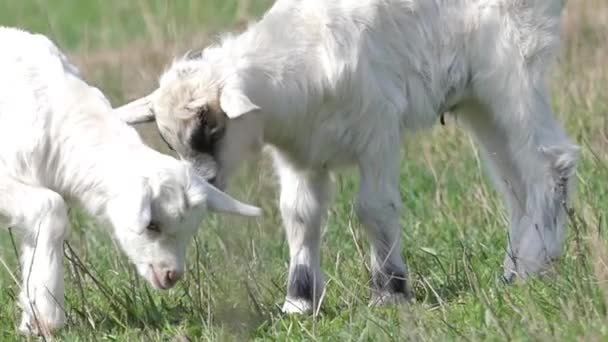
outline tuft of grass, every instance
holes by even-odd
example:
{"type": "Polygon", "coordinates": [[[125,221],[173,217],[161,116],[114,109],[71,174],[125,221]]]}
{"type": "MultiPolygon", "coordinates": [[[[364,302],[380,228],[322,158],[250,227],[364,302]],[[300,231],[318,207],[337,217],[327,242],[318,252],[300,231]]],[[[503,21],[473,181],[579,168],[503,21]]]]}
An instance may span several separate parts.
{"type": "MultiPolygon", "coordinates": [[[[452,119],[444,126],[408,138],[403,150],[400,192],[407,210],[402,217],[403,254],[408,262],[416,301],[405,307],[369,308],[368,246],[353,212],[352,199],[358,189],[356,173],[346,172],[335,176],[337,194],[323,231],[323,265],[327,280],[327,289],[319,315],[308,317],[283,316],[279,309],[284,296],[288,252],[277,207],[277,190],[270,166],[264,158],[245,167],[232,185],[231,192],[264,207],[265,217],[256,221],[209,215],[189,251],[187,276],[177,287],[164,293],[151,290],[121,255],[105,230],[76,209],[71,212],[72,233],[65,246],[67,327],[57,337],[70,341],[109,340],[327,340],[362,341],[419,340],[605,340],[608,336],[607,316],[608,296],[608,186],[608,114],[608,71],[606,65],[608,30],[608,4],[603,0],[569,1],[564,18],[564,42],[561,56],[553,70],[553,104],[557,115],[583,149],[578,174],[578,195],[570,214],[566,252],[552,275],[509,286],[501,283],[501,267],[506,244],[506,219],[500,200],[485,178],[475,145],[452,119]]],[[[271,1],[210,0],[197,2],[152,0],[129,1],[107,0],[78,1],[0,0],[0,24],[20,26],[48,34],[67,50],[89,82],[99,86],[116,104],[141,95],[155,86],[156,78],[175,56],[207,45],[220,30],[241,28],[243,20],[261,14],[271,1]]],[[[19,291],[19,267],[8,229],[0,232],[0,341],[22,340],[15,330],[20,315],[15,299],[19,291]]],[[[152,125],[140,130],[148,144],[164,150],[152,125]]]]}

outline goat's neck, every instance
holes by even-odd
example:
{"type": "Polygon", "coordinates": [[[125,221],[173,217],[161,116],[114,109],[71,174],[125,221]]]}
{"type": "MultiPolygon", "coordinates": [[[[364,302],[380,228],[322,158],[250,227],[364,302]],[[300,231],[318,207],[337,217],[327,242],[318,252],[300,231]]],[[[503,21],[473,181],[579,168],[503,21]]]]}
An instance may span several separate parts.
{"type": "Polygon", "coordinates": [[[124,146],[123,150],[115,148],[121,143],[113,139],[107,143],[86,145],[82,144],[78,145],[78,141],[74,138],[72,143],[65,144],[58,153],[60,162],[53,180],[54,188],[64,196],[80,204],[93,213],[100,213],[105,204],[99,200],[112,198],[122,191],[129,191],[129,186],[140,184],[146,176],[143,171],[146,170],[143,161],[142,154],[146,155],[145,151],[138,152],[128,146],[124,146]]]}
{"type": "Polygon", "coordinates": [[[143,144],[136,131],[110,115],[108,110],[109,106],[101,96],[95,93],[92,87],[88,91],[80,92],[80,96],[66,100],[67,105],[62,114],[55,117],[51,127],[50,152],[47,158],[47,164],[43,171],[45,182],[57,192],[83,206],[91,213],[99,214],[106,204],[101,200],[111,198],[131,185],[141,181],[153,168],[148,165],[157,159],[152,151],[143,144]]]}
{"type": "Polygon", "coordinates": [[[256,68],[258,67],[254,64],[247,68],[238,71],[243,80],[244,92],[254,104],[260,107],[261,111],[257,114],[262,125],[264,142],[279,146],[292,141],[298,130],[305,128],[307,111],[311,110],[310,99],[301,93],[302,87],[306,87],[309,80],[303,75],[277,70],[272,74],[256,68]]]}

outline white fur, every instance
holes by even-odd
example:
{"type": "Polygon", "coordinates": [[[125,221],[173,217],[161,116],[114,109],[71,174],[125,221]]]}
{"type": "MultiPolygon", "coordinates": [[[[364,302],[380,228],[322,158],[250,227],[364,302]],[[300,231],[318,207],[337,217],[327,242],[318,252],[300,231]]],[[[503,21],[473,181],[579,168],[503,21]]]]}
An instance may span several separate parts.
{"type": "MultiPolygon", "coordinates": [[[[400,137],[407,131],[430,126],[443,113],[450,110],[479,141],[496,185],[507,202],[512,222],[504,272],[507,279],[541,271],[562,252],[564,213],[579,151],[553,117],[544,77],[559,45],[559,25],[563,0],[279,0],[260,21],[241,34],[224,36],[220,43],[204,50],[200,58],[179,60],[161,77],[159,90],[146,99],[154,112],[160,131],[184,158],[192,160],[203,174],[214,174],[220,185],[238,163],[265,142],[274,152],[281,183],[281,209],[291,253],[290,285],[298,265],[308,267],[315,294],[323,287],[319,262],[320,224],[328,203],[329,171],[343,165],[357,165],[362,176],[356,211],[371,240],[374,297],[386,298],[391,276],[407,273],[401,257],[399,216],[402,206],[398,190],[400,137]],[[198,154],[188,144],[188,126],[176,114],[191,103],[219,102],[229,118],[222,143],[211,157],[198,154]]],[[[117,113],[127,120],[141,110],[128,104],[117,113]]]]}
{"type": "Polygon", "coordinates": [[[157,288],[171,288],[184,271],[186,245],[198,226],[206,209],[256,215],[259,209],[240,204],[199,179],[189,167],[174,159],[154,151],[143,144],[135,130],[111,115],[112,108],[101,92],[83,82],[61,52],[46,37],[8,28],[0,28],[0,45],[7,47],[0,54],[0,194],[0,214],[6,218],[10,226],[24,234],[21,254],[23,283],[20,299],[23,310],[21,331],[48,334],[64,324],[63,241],[68,231],[68,200],[77,203],[90,213],[108,221],[118,242],[143,277],[157,288]],[[153,231],[152,221],[161,231],[153,231]]]}

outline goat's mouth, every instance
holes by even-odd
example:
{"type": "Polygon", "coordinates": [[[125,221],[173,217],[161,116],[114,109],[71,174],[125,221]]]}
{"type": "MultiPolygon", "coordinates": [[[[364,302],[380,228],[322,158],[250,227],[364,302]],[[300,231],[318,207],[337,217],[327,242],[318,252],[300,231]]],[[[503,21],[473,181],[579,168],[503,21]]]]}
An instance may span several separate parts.
{"type": "Polygon", "coordinates": [[[159,278],[152,265],[148,265],[148,275],[147,277],[150,284],[157,289],[165,290],[170,289],[173,285],[171,284],[167,285],[162,282],[159,278]]]}

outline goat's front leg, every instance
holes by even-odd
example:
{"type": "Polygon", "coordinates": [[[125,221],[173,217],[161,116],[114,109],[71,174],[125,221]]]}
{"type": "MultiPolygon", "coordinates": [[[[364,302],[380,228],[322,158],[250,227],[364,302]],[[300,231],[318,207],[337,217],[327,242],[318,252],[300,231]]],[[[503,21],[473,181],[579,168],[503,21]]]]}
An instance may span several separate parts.
{"type": "Polygon", "coordinates": [[[356,207],[358,218],[364,227],[371,244],[372,304],[381,304],[404,301],[410,297],[410,292],[407,277],[407,268],[401,257],[401,246],[400,242],[401,228],[399,222],[399,216],[402,205],[399,192],[399,141],[398,134],[391,135],[387,133],[383,137],[387,141],[381,145],[381,151],[376,151],[367,155],[358,162],[361,174],[361,185],[356,207]]]}
{"type": "Polygon", "coordinates": [[[48,335],[65,324],[64,301],[63,256],[63,242],[67,231],[68,223],[67,207],[62,197],[56,193],[47,189],[34,187],[20,183],[9,178],[3,178],[0,182],[0,189],[3,194],[0,204],[0,211],[10,218],[11,226],[25,232],[21,252],[22,276],[22,286],[19,298],[23,311],[21,323],[19,328],[22,333],[48,335]]]}
{"type": "Polygon", "coordinates": [[[38,240],[37,242],[33,241],[24,242],[22,246],[21,259],[23,273],[22,288],[19,298],[23,312],[19,330],[25,334],[41,335],[48,336],[65,324],[64,301],[64,286],[62,256],[62,242],[48,240],[43,234],[39,234],[37,239],[33,236],[32,240],[38,240]]]}
{"type": "Polygon", "coordinates": [[[296,170],[287,162],[277,156],[275,160],[280,178],[281,187],[280,206],[289,246],[290,258],[287,293],[283,309],[284,313],[308,313],[317,308],[324,286],[323,276],[320,267],[320,226],[327,209],[327,205],[331,192],[331,182],[327,171],[308,171],[296,170]]]}

